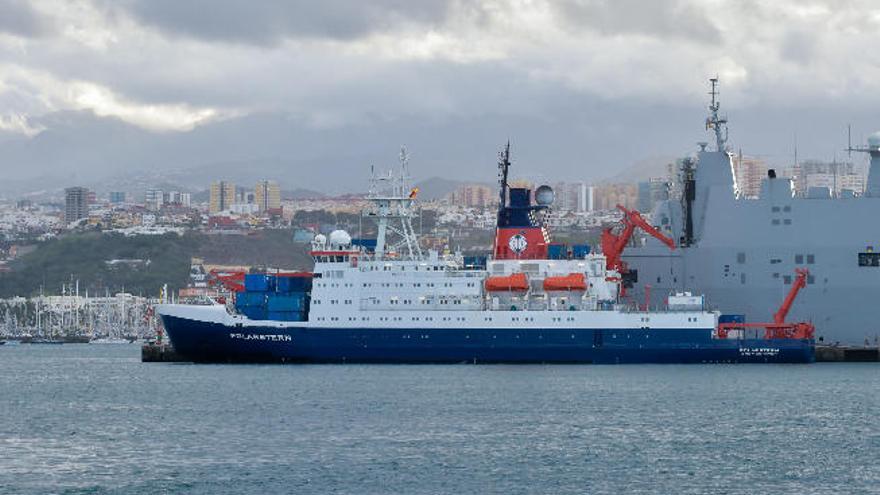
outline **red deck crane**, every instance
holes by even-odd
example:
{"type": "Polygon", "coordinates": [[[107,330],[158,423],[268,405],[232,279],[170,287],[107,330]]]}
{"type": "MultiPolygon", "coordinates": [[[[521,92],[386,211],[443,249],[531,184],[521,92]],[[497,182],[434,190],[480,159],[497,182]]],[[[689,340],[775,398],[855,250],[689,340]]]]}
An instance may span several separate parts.
{"type": "Polygon", "coordinates": [[[614,269],[624,273],[626,266],[621,259],[621,255],[633,236],[636,228],[640,228],[666,245],[672,250],[676,248],[674,240],[665,235],[653,226],[636,211],[628,209],[621,205],[616,206],[625,214],[620,223],[624,226],[619,234],[614,234],[613,227],[605,228],[601,235],[601,244],[603,253],[606,258],[606,266],[610,269],[614,269]]]}
{"type": "Polygon", "coordinates": [[[796,277],[788,293],[779,309],[773,314],[773,323],[742,323],[734,322],[718,324],[718,338],[726,338],[731,330],[743,330],[749,328],[765,328],[765,339],[814,339],[815,326],[808,322],[784,323],[786,318],[800,290],[806,287],[809,274],[807,269],[796,268],[796,277]]]}
{"type": "MultiPolygon", "coordinates": [[[[629,272],[626,263],[621,259],[622,253],[631,240],[636,228],[641,229],[667,246],[672,250],[676,248],[674,240],[665,235],[643,218],[637,211],[628,209],[621,205],[617,205],[618,209],[622,211],[624,215],[620,222],[623,227],[618,235],[613,232],[614,227],[605,228],[601,235],[601,243],[602,251],[606,258],[606,265],[608,269],[617,270],[622,276],[629,272]]],[[[626,291],[626,285],[621,284],[620,295],[625,297],[626,291]]]]}

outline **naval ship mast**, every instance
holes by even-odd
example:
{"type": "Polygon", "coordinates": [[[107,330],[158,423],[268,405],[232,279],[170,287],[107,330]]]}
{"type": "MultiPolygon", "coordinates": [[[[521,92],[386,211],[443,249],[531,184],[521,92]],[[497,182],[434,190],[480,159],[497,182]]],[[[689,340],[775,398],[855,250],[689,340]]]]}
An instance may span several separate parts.
{"type": "Polygon", "coordinates": [[[710,78],[711,89],[709,93],[711,96],[711,102],[708,108],[710,113],[706,120],[706,130],[713,129],[716,140],[716,151],[722,152],[726,152],[727,148],[726,144],[728,139],[727,116],[719,116],[720,102],[717,98],[720,93],[717,88],[719,81],[719,77],[710,78]]]}
{"type": "Polygon", "coordinates": [[[377,218],[378,229],[375,252],[376,259],[382,259],[389,255],[405,256],[412,260],[422,258],[422,252],[411,220],[415,215],[412,207],[419,189],[409,187],[409,176],[408,167],[409,155],[405,146],[402,146],[399,157],[400,165],[398,175],[391,170],[385,175],[372,174],[369,194],[367,199],[372,203],[372,208],[364,212],[364,216],[377,218]]]}

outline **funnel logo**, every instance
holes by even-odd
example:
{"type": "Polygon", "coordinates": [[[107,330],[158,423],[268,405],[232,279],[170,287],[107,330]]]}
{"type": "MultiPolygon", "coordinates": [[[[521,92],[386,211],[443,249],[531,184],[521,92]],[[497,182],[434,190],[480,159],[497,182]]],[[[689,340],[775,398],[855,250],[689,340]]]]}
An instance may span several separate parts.
{"type": "Polygon", "coordinates": [[[508,243],[509,248],[516,254],[520,254],[525,251],[528,246],[528,242],[526,238],[523,234],[517,234],[510,237],[508,243]]]}

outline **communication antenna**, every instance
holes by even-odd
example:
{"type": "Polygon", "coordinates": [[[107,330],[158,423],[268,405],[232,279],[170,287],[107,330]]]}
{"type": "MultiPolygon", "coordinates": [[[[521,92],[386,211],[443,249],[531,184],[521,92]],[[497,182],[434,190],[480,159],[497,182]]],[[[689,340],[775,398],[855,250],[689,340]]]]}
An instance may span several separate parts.
{"type": "Polygon", "coordinates": [[[405,194],[408,187],[409,178],[408,171],[408,163],[410,155],[405,145],[401,145],[399,156],[400,165],[401,169],[401,190],[400,194],[405,194]]]}
{"type": "Polygon", "coordinates": [[[847,124],[847,129],[848,143],[847,150],[848,154],[848,158],[851,162],[852,154],[851,156],[852,151],[851,134],[851,124],[847,124]]]}
{"type": "Polygon", "coordinates": [[[711,95],[711,102],[708,108],[710,113],[706,120],[706,130],[713,129],[715,134],[717,151],[726,151],[726,142],[728,138],[728,131],[726,126],[728,121],[726,117],[719,115],[720,105],[718,98],[720,94],[718,90],[719,78],[716,74],[715,78],[710,78],[711,89],[708,94],[711,95]]]}

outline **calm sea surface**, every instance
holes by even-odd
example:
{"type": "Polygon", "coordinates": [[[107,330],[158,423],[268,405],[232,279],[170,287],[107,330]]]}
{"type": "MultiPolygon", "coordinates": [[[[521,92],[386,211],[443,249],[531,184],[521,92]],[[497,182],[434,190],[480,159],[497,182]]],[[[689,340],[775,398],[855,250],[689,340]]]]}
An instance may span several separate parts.
{"type": "Polygon", "coordinates": [[[328,365],[324,366],[141,364],[137,345],[0,346],[0,494],[300,493],[660,493],[880,493],[880,365],[544,366],[380,366],[328,365]]]}

